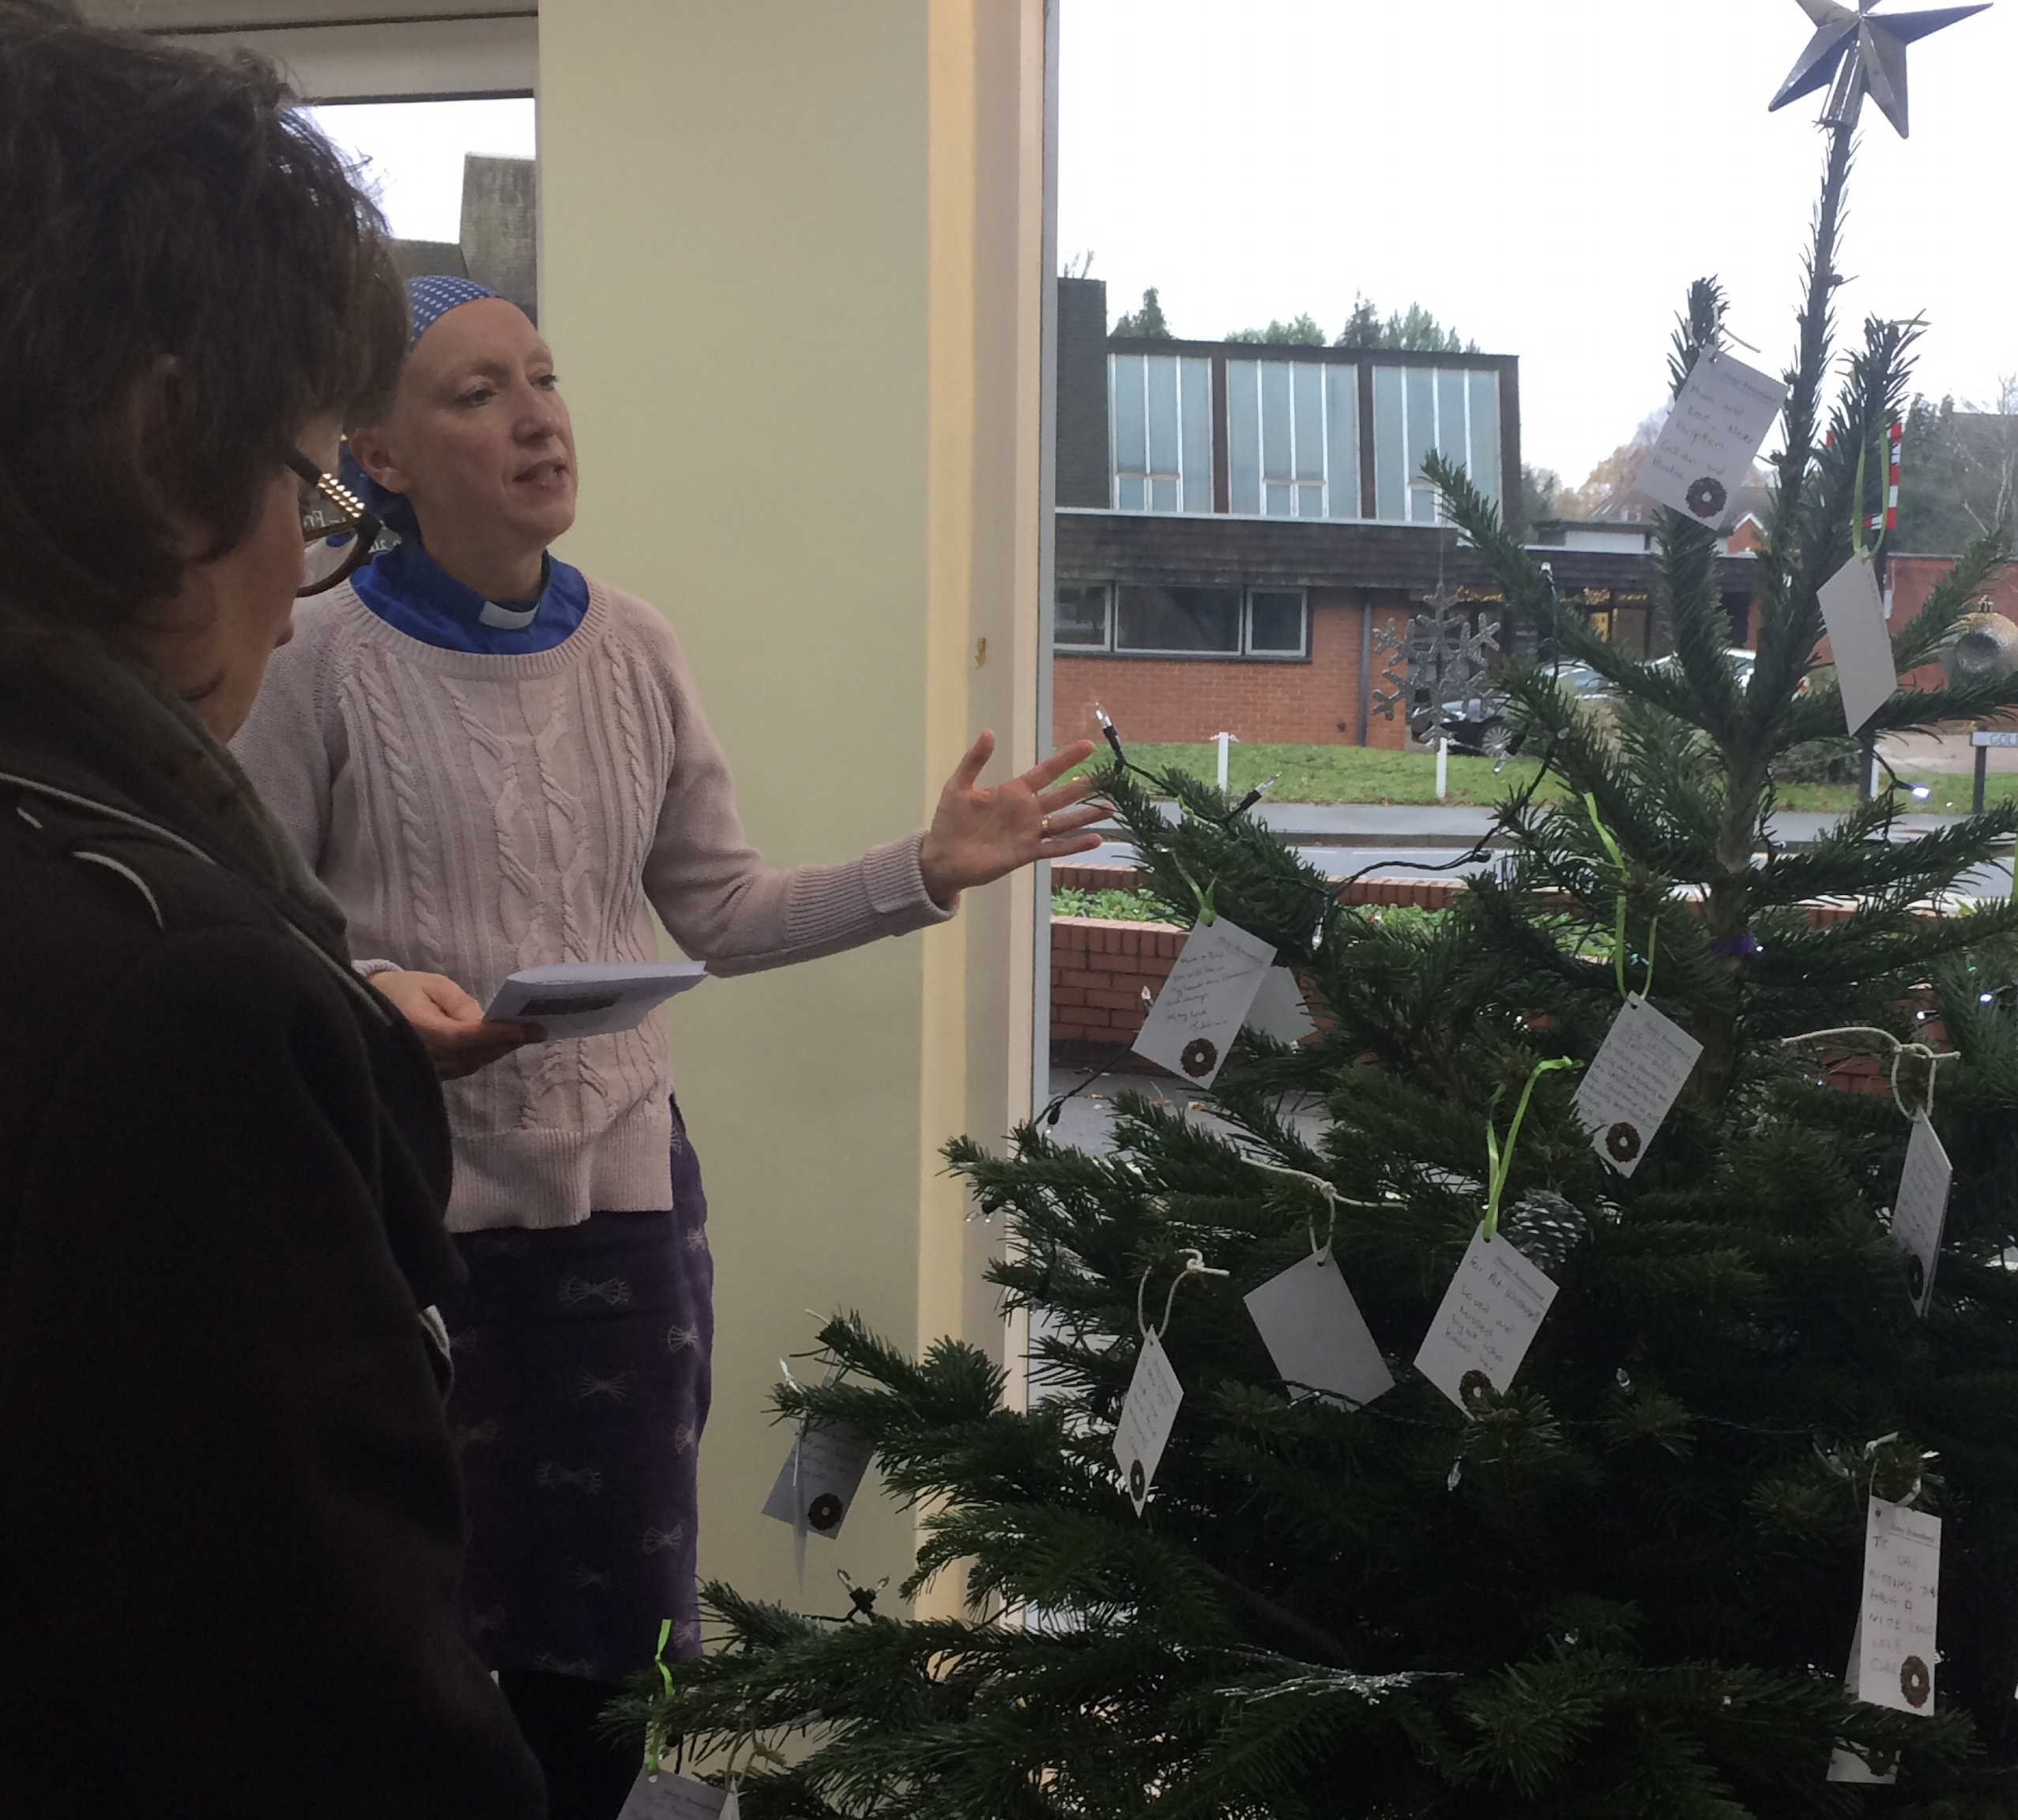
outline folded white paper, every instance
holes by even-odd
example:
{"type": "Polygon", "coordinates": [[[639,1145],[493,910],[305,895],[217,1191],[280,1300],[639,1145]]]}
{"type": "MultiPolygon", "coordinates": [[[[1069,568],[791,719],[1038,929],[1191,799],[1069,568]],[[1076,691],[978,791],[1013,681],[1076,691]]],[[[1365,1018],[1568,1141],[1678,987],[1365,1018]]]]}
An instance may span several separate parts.
{"type": "Polygon", "coordinates": [[[1293,974],[1287,968],[1271,965],[1244,1019],[1245,1028],[1285,1043],[1296,1044],[1314,1033],[1316,1028],[1293,974]]]}
{"type": "Polygon", "coordinates": [[[1891,1214],[1892,1235],[1906,1255],[1908,1289],[1917,1314],[1925,1314],[1938,1259],[1952,1175],[1952,1164],[1930,1122],[1922,1113],[1915,1117],[1898,1190],[1891,1214]]]}
{"type": "Polygon", "coordinates": [[[1214,1079],[1271,969],[1276,950],[1263,941],[1222,918],[1194,927],[1132,1046],[1135,1051],[1203,1087],[1214,1079]]]}
{"type": "Polygon", "coordinates": [[[1701,1054],[1702,1044],[1636,994],[1629,996],[1579,1085],[1574,1100],[1579,1115],[1591,1134],[1594,1149],[1623,1175],[1632,1176],[1701,1054]]]}
{"type": "Polygon", "coordinates": [[[841,1427],[808,1427],[796,1438],[763,1506],[762,1514],[792,1525],[801,1533],[808,1531],[831,1538],[838,1534],[869,1465],[872,1450],[855,1431],[841,1427]]]}
{"type": "Polygon", "coordinates": [[[1930,1514],[1873,1498],[1869,1501],[1856,1695],[1860,1701],[1919,1716],[1933,1715],[1941,1519],[1930,1514]]]}
{"type": "Polygon", "coordinates": [[[1246,1295],[1244,1301],[1282,1378],[1294,1395],[1316,1393],[1356,1405],[1371,1401],[1393,1387],[1392,1375],[1328,1247],[1304,1258],[1246,1295]]]}
{"type": "Polygon", "coordinates": [[[1854,555],[1820,588],[1817,597],[1828,636],[1848,732],[1854,735],[1897,690],[1898,680],[1883,598],[1871,557],[1854,555]]]}
{"type": "Polygon", "coordinates": [[[570,963],[533,967],[512,974],[499,989],[484,1014],[488,1020],[539,1023],[548,1040],[613,1033],[634,1028],[660,1003],[700,983],[706,975],[704,963],[684,961],[663,963],[570,963]]]}
{"type": "Polygon", "coordinates": [[[1113,1448],[1137,1515],[1143,1512],[1183,1397],[1183,1389],[1157,1333],[1152,1330],[1144,1339],[1117,1426],[1113,1448]]]}
{"type": "Polygon", "coordinates": [[[1557,1292],[1557,1284],[1500,1236],[1487,1237],[1475,1232],[1416,1357],[1415,1364],[1451,1401],[1469,1412],[1483,1384],[1503,1393],[1510,1386],[1557,1292]]]}
{"type": "Polygon", "coordinates": [[[1636,484],[1641,493],[1696,522],[1715,525],[1726,516],[1733,498],[1748,479],[1754,457],[1785,401],[1784,382],[1719,352],[1711,351],[1698,359],[1677,397],[1636,484]]]}
{"type": "Polygon", "coordinates": [[[641,1771],[617,1820],[736,1820],[736,1804],[732,1792],[670,1772],[662,1772],[654,1778],[641,1771]]]}

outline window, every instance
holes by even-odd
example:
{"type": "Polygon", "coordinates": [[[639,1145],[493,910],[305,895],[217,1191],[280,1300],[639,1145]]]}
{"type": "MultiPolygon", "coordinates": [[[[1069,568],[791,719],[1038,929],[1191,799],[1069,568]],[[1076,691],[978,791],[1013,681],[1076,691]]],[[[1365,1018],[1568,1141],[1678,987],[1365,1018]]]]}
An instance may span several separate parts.
{"type": "Polygon", "coordinates": [[[1238,655],[1241,648],[1241,593],[1237,588],[1165,587],[1123,585],[1116,589],[1115,649],[1119,651],[1238,655]]]}
{"type": "Polygon", "coordinates": [[[1249,596],[1248,650],[1254,656],[1302,657],[1306,652],[1305,597],[1301,591],[1254,590],[1249,596]]]}
{"type": "Polygon", "coordinates": [[[1109,652],[1131,656],[1200,656],[1281,661],[1304,660],[1309,649],[1308,600],[1303,590],[1071,583],[1059,585],[1055,605],[1055,648],[1061,655],[1109,652]]]}
{"type": "Polygon", "coordinates": [[[1497,504],[1500,498],[1497,374],[1489,370],[1376,367],[1372,370],[1376,517],[1381,521],[1433,525],[1439,521],[1439,503],[1434,490],[1421,476],[1422,460],[1434,449],[1465,468],[1485,498],[1497,504]]]}
{"type": "Polygon", "coordinates": [[[1113,354],[1109,358],[1116,507],[1124,511],[1209,513],[1212,510],[1210,404],[1210,362],[1205,359],[1167,355],[1113,354]]]}
{"type": "Polygon", "coordinates": [[[1348,363],[1235,359],[1226,363],[1229,507],[1232,513],[1305,519],[1357,517],[1359,514],[1356,369],[1348,363]]]}
{"type": "Polygon", "coordinates": [[[1108,588],[1105,584],[1061,584],[1057,587],[1053,642],[1058,646],[1105,649],[1109,645],[1108,615],[1108,588]]]}

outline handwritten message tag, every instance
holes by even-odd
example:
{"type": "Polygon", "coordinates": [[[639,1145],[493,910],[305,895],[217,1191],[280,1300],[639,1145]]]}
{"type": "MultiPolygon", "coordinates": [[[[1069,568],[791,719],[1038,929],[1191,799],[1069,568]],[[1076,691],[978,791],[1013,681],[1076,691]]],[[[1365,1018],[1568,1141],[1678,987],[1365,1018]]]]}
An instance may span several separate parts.
{"type": "Polygon", "coordinates": [[[1848,731],[1854,735],[1897,689],[1898,681],[1890,636],[1886,627],[1884,604],[1873,561],[1869,556],[1854,556],[1819,589],[1817,596],[1828,637],[1848,731]]]}
{"type": "Polygon", "coordinates": [[[1509,1387],[1557,1292],[1557,1285],[1498,1235],[1490,1239],[1475,1233],[1414,1363],[1458,1407],[1469,1411],[1485,1385],[1502,1393],[1509,1387]]]}
{"type": "Polygon", "coordinates": [[[1271,967],[1275,952],[1273,947],[1223,918],[1195,926],[1132,1046],[1134,1051],[1201,1085],[1209,1085],[1218,1071],[1271,967]]]}
{"type": "Polygon", "coordinates": [[[1933,1715],[1941,1521],[1935,1516],[1873,1498],[1869,1503],[1856,1697],[1861,1701],[1920,1716],[1933,1715]]]}
{"type": "MultiPolygon", "coordinates": [[[[1895,1784],[1897,1777],[1896,1762],[1888,1756],[1866,1758],[1848,1745],[1839,1744],[1833,1748],[1825,1780],[1855,1784],[1880,1785],[1895,1784]]],[[[1863,1636],[1861,1611],[1845,1674],[1845,1686],[1854,1698],[1858,1681],[1863,1636]]]]}
{"type": "Polygon", "coordinates": [[[1355,1405],[1371,1401],[1392,1387],[1394,1378],[1327,1247],[1299,1262],[1248,1294],[1244,1299],[1281,1378],[1295,1394],[1319,1393],[1355,1405]]]}
{"type": "Polygon", "coordinates": [[[1786,389],[1781,381],[1714,350],[1699,359],[1677,397],[1637,481],[1638,491],[1696,522],[1716,525],[1725,517],[1734,497],[1749,477],[1754,457],[1784,403],[1786,389]]]}
{"type": "Polygon", "coordinates": [[[1287,968],[1270,966],[1244,1020],[1245,1027],[1284,1043],[1296,1044],[1314,1033],[1316,1028],[1292,972],[1287,968]]]}
{"type": "Polygon", "coordinates": [[[1579,1085],[1574,1101],[1599,1154],[1624,1176],[1632,1176],[1702,1052],[1700,1043],[1636,994],[1628,998],[1579,1085]]]}
{"type": "Polygon", "coordinates": [[[872,1450],[854,1431],[843,1427],[826,1427],[804,1429],[789,1453],[763,1506],[763,1514],[793,1526],[797,1530],[831,1537],[837,1535],[867,1471],[872,1450]]]}
{"type": "Polygon", "coordinates": [[[1892,1211],[1890,1230],[1905,1255],[1907,1285],[1916,1313],[1924,1315],[1930,1297],[1952,1178],[1952,1167],[1943,1146],[1924,1113],[1914,1117],[1899,1188],[1892,1211]]]}
{"type": "Polygon", "coordinates": [[[1138,1517],[1142,1514],[1182,1400],[1184,1392],[1158,1335],[1153,1332],[1144,1340],[1117,1427],[1113,1448],[1138,1517]]]}
{"type": "Polygon", "coordinates": [[[662,1771],[655,1778],[642,1772],[630,1792],[617,1820],[737,1820],[740,1805],[734,1791],[717,1788],[684,1776],[662,1771]]]}

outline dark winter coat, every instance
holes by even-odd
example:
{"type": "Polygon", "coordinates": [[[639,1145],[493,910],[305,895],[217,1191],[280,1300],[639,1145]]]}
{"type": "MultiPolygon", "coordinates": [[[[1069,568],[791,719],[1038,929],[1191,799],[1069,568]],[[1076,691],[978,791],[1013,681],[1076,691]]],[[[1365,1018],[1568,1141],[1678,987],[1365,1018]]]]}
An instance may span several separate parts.
{"type": "Polygon", "coordinates": [[[288,886],[236,827],[163,762],[160,732],[178,716],[157,701],[152,746],[88,689],[75,691],[20,652],[0,658],[0,1813],[10,1820],[98,1820],[111,1814],[195,1820],[531,1820],[545,1812],[540,1778],[495,1687],[462,1642],[454,1611],[463,1514],[441,1401],[447,1363],[424,1314],[461,1275],[441,1221],[450,1153],[439,1092],[418,1041],[346,965],[340,926],[288,886]]]}

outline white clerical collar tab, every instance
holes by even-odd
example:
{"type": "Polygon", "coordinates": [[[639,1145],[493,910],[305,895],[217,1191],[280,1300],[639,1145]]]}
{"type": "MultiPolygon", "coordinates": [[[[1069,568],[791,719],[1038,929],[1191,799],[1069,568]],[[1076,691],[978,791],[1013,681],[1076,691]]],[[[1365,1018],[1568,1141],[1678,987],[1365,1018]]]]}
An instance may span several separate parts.
{"type": "Polygon", "coordinates": [[[538,602],[524,611],[514,611],[487,599],[479,615],[480,623],[487,628],[516,631],[527,629],[533,624],[539,611],[538,602]]]}

